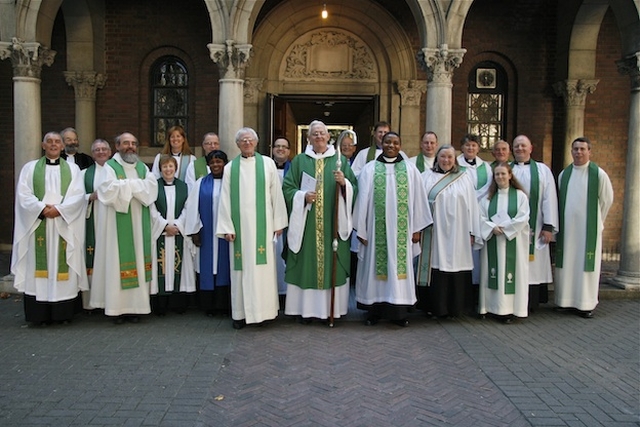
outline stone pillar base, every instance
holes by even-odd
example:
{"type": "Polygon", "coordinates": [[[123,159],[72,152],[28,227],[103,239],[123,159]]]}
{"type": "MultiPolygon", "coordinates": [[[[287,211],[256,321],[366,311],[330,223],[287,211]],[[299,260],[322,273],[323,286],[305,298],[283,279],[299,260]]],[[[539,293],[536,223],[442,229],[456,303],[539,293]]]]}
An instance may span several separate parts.
{"type": "Polygon", "coordinates": [[[640,277],[637,273],[618,271],[617,275],[611,278],[611,284],[616,287],[631,291],[635,291],[640,292],[640,277]]]}

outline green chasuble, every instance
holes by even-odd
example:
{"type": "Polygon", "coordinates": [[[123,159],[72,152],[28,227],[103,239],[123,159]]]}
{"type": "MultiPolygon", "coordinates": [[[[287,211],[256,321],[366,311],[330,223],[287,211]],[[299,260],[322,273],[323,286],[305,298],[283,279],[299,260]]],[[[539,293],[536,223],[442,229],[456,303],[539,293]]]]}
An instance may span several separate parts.
{"type": "MultiPolygon", "coordinates": [[[[289,215],[291,212],[295,193],[299,190],[302,176],[304,172],[317,179],[317,198],[307,216],[301,248],[297,254],[287,249],[285,279],[287,283],[294,284],[303,289],[331,289],[333,255],[332,244],[334,233],[335,192],[337,187],[333,174],[336,169],[336,156],[316,160],[305,154],[300,154],[293,159],[289,170],[285,177],[283,184],[283,192],[289,215]]],[[[336,277],[336,285],[343,285],[350,273],[350,240],[343,241],[338,237],[338,243],[336,277]]],[[[357,181],[346,158],[342,155],[342,170],[346,179],[350,181],[354,190],[353,194],[354,202],[357,192],[357,181]]]]}

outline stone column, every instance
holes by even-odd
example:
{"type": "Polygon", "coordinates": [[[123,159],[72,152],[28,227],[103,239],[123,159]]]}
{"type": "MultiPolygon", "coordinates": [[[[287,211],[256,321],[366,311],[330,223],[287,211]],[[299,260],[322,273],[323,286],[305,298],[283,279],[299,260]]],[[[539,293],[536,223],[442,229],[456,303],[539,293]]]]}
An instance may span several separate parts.
{"type": "Polygon", "coordinates": [[[422,94],[426,92],[426,82],[415,80],[399,80],[397,83],[397,89],[401,98],[400,110],[401,114],[399,131],[403,141],[404,151],[411,155],[417,155],[420,149],[420,128],[419,124],[420,114],[420,103],[422,94]],[[417,146],[417,150],[413,149],[417,146]]]}
{"type": "Polygon", "coordinates": [[[67,83],[74,88],[75,94],[75,125],[80,141],[80,152],[90,154],[91,143],[96,139],[96,90],[104,87],[106,77],[102,74],[92,71],[65,71],[64,75],[67,83]]]}
{"type": "Polygon", "coordinates": [[[620,247],[620,261],[619,270],[613,280],[614,284],[622,288],[640,290],[640,218],[638,214],[640,210],[640,190],[637,185],[640,181],[640,52],[617,62],[620,73],[629,75],[631,80],[631,87],[628,140],[623,217],[623,223],[620,247]]]}
{"type": "Polygon", "coordinates": [[[232,40],[227,40],[225,44],[208,44],[211,60],[218,65],[220,74],[219,87],[219,125],[218,132],[222,149],[228,154],[230,159],[236,156],[240,152],[235,142],[235,133],[244,126],[244,70],[250,59],[252,46],[248,44],[239,45],[232,40]]]}
{"type": "MultiPolygon", "coordinates": [[[[245,114],[244,119],[245,126],[251,127],[257,131],[259,128],[259,120],[258,111],[260,90],[261,90],[264,80],[263,78],[246,78],[244,81],[244,103],[245,107],[244,114],[245,114]]],[[[263,133],[260,137],[260,153],[268,153],[270,149],[270,136],[263,133]]]]}
{"type": "Polygon", "coordinates": [[[440,145],[451,144],[452,122],[451,118],[452,112],[452,79],[454,70],[460,66],[467,49],[449,49],[445,43],[438,48],[423,48],[418,55],[418,60],[427,73],[428,83],[427,87],[426,130],[437,132],[440,145]]]}
{"type": "Polygon", "coordinates": [[[27,162],[41,157],[42,132],[41,127],[41,72],[43,64],[50,66],[53,62],[56,52],[36,42],[25,42],[14,37],[11,42],[0,42],[0,60],[11,57],[14,73],[13,81],[14,85],[14,174],[16,183],[22,168],[27,162]]]}
{"type": "Polygon", "coordinates": [[[587,95],[595,92],[598,80],[580,79],[578,80],[567,80],[555,83],[553,87],[557,95],[564,98],[566,112],[564,154],[563,164],[565,167],[572,163],[571,148],[571,144],[576,138],[584,136],[584,121],[586,97],[587,95]]]}

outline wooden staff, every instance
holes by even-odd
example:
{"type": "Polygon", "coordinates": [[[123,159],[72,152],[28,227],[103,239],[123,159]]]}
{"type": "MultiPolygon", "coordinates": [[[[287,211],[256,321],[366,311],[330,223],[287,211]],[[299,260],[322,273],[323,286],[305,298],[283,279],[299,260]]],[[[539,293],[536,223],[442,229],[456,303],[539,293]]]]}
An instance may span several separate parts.
{"type": "MultiPolygon", "coordinates": [[[[341,191],[340,185],[336,181],[335,196],[334,216],[333,220],[334,230],[332,244],[333,255],[332,264],[332,273],[330,305],[330,310],[329,327],[332,328],[334,327],[335,292],[337,276],[337,255],[339,238],[338,223],[338,213],[341,191]]],[[[336,143],[337,154],[336,171],[340,171],[342,166],[340,145],[336,143]]]]}

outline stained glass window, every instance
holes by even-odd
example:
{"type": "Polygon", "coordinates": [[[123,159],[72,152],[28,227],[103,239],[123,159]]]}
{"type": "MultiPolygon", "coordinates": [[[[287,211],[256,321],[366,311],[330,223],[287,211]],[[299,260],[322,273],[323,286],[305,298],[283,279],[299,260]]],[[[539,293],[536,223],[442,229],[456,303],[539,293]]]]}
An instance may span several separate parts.
{"type": "Polygon", "coordinates": [[[467,133],[478,135],[480,145],[482,150],[490,150],[496,142],[505,137],[506,127],[505,113],[506,105],[506,79],[504,71],[499,65],[491,62],[483,62],[475,66],[469,76],[469,88],[467,102],[467,133]]]}
{"type": "Polygon", "coordinates": [[[189,78],[187,69],[184,63],[177,57],[169,56],[158,59],[151,69],[151,105],[152,145],[161,146],[165,143],[167,137],[166,132],[169,128],[175,125],[180,125],[186,129],[188,124],[188,88],[189,78]]]}

